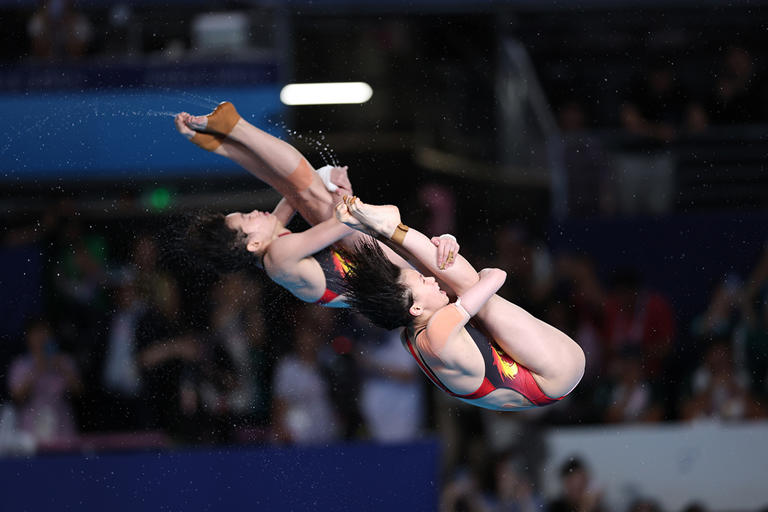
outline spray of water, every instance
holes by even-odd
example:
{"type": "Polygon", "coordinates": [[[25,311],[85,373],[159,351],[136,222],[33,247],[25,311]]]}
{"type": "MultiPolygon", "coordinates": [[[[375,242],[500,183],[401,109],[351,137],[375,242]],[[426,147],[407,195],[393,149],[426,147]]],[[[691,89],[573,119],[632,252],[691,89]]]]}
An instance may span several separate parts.
{"type": "MultiPolygon", "coordinates": [[[[97,98],[90,97],[84,98],[75,93],[63,96],[66,101],[58,102],[55,111],[42,116],[30,116],[19,123],[7,127],[9,133],[0,149],[0,157],[5,158],[11,154],[13,163],[9,167],[21,168],[24,164],[24,154],[12,155],[13,149],[20,141],[31,138],[39,139],[39,148],[55,143],[56,137],[66,132],[76,131],[92,119],[131,118],[135,119],[136,129],[141,129],[141,119],[171,118],[183,110],[206,113],[212,111],[222,100],[177,89],[148,85],[139,87],[126,86],[114,91],[106,91],[97,98]],[[147,98],[147,91],[151,92],[151,98],[147,98]]],[[[268,125],[277,129],[291,138],[293,143],[301,150],[307,150],[319,155],[322,160],[322,165],[339,165],[338,157],[326,140],[326,136],[322,131],[315,134],[303,134],[289,128],[284,121],[267,120],[268,125]]],[[[80,144],[81,150],[87,150],[90,144],[99,143],[85,137],[80,144]]],[[[103,134],[109,133],[109,124],[105,122],[103,134]]],[[[94,89],[93,93],[99,93],[99,89],[94,89]]]]}
{"type": "Polygon", "coordinates": [[[326,141],[325,135],[321,130],[316,134],[304,134],[290,128],[283,122],[276,122],[269,120],[271,125],[282,130],[292,138],[296,146],[301,150],[301,146],[305,146],[318,153],[323,161],[323,165],[328,165],[339,166],[339,160],[334,150],[326,141]]]}

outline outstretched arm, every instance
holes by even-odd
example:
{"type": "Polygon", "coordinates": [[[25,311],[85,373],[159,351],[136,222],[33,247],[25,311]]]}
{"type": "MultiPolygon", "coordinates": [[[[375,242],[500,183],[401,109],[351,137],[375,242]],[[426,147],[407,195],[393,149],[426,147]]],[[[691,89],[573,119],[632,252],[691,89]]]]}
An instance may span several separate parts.
{"type": "Polygon", "coordinates": [[[302,232],[292,234],[274,240],[264,259],[282,265],[292,265],[301,260],[308,257],[329,246],[348,235],[355,233],[351,228],[340,222],[334,217],[302,232]]]}
{"type": "Polygon", "coordinates": [[[274,209],[273,209],[272,213],[285,227],[291,220],[296,212],[295,208],[290,203],[287,199],[283,197],[278,203],[274,209]]]}

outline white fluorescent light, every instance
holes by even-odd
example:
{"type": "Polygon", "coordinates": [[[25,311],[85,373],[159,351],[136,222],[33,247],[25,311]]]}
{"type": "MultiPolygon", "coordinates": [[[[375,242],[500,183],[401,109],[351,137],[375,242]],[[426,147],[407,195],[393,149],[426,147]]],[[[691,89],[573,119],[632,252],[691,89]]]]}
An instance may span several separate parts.
{"type": "Polygon", "coordinates": [[[281,101],[287,105],[309,105],[332,104],[353,104],[364,103],[370,99],[373,93],[371,86],[363,82],[345,82],[341,83],[315,83],[293,84],[286,85],[281,91],[280,96],[281,101]]]}

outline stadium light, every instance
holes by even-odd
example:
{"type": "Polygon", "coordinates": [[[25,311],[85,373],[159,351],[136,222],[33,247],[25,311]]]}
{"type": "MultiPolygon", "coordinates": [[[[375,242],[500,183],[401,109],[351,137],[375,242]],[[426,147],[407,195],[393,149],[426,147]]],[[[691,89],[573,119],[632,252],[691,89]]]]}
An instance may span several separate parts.
{"type": "Polygon", "coordinates": [[[285,105],[315,105],[338,104],[355,104],[364,103],[370,99],[373,93],[371,86],[363,82],[341,82],[339,83],[314,83],[292,84],[287,85],[281,90],[280,99],[285,105]]]}

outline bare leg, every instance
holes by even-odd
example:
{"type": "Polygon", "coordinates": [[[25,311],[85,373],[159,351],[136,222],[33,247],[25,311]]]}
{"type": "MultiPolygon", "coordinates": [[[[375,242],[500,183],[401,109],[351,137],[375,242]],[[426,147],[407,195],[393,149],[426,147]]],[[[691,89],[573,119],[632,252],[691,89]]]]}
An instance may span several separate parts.
{"type": "MultiPolygon", "coordinates": [[[[322,222],[333,215],[335,205],[342,197],[330,194],[315,172],[311,171],[311,182],[308,188],[299,190],[295,183],[285,178],[286,172],[297,161],[306,162],[298,151],[289,144],[262,131],[242,119],[238,119],[228,135],[196,131],[207,129],[210,118],[206,116],[195,116],[182,112],[175,117],[176,128],[184,136],[204,148],[234,161],[258,178],[278,190],[301,215],[312,225],[322,222]],[[238,142],[234,137],[243,142],[238,142]]],[[[383,249],[391,261],[399,267],[409,267],[407,260],[385,245],[383,249]]],[[[338,243],[352,250],[359,237],[352,235],[342,239],[338,243]]],[[[343,193],[341,188],[336,194],[343,193]]],[[[307,162],[307,169],[312,169],[307,162]]]]}
{"type": "Polygon", "coordinates": [[[260,130],[241,118],[237,120],[229,135],[202,133],[194,129],[209,122],[207,116],[192,116],[187,113],[179,113],[175,119],[176,128],[183,135],[205,149],[231,159],[246,169],[256,177],[273,187],[290,202],[293,207],[312,225],[322,222],[333,215],[335,201],[311,166],[293,146],[260,130]],[[201,144],[195,138],[201,138],[206,145],[201,144]]]}
{"type": "Polygon", "coordinates": [[[195,116],[187,115],[183,117],[183,122],[192,130],[221,135],[244,145],[265,161],[273,170],[272,181],[289,181],[295,188],[294,193],[309,187],[312,176],[299,166],[307,162],[299,151],[289,144],[257,128],[241,117],[229,102],[223,102],[210,114],[203,116],[195,116]],[[297,170],[302,175],[296,176],[297,170]]]}
{"type": "MultiPolygon", "coordinates": [[[[474,318],[479,320],[502,349],[518,362],[530,370],[541,389],[548,397],[557,398],[571,391],[582,377],[585,363],[583,351],[571,338],[549,324],[537,319],[521,308],[495,294],[478,313],[474,318]]],[[[459,295],[479,280],[475,269],[459,254],[453,266],[442,270],[437,267],[436,258],[437,249],[426,236],[410,227],[402,241],[402,247],[435,275],[439,277],[459,295]]],[[[397,207],[368,205],[353,197],[346,201],[349,213],[357,219],[357,223],[349,219],[339,218],[355,228],[371,230],[384,237],[390,239],[401,221],[397,207]]]]}
{"type": "Polygon", "coordinates": [[[540,388],[548,397],[557,398],[568,393],[576,386],[583,376],[585,364],[585,356],[580,346],[566,334],[552,326],[538,319],[523,309],[495,294],[476,315],[500,347],[522,365],[529,369],[540,388]]]}
{"type": "MultiPolygon", "coordinates": [[[[247,148],[238,142],[231,140],[226,137],[216,137],[214,143],[209,144],[211,147],[210,151],[214,153],[232,160],[247,170],[256,177],[265,182],[274,188],[273,177],[273,172],[265,162],[259,158],[247,148]]],[[[175,121],[176,127],[179,132],[190,140],[201,135],[201,134],[189,128],[186,119],[192,116],[186,113],[181,113],[176,116],[175,121]]],[[[207,143],[210,139],[202,139],[207,143]]]]}

